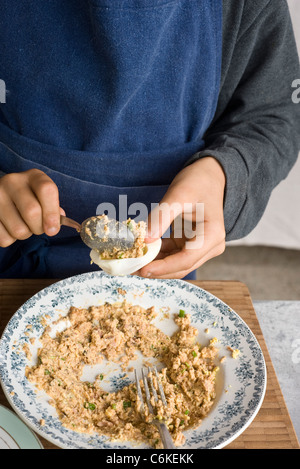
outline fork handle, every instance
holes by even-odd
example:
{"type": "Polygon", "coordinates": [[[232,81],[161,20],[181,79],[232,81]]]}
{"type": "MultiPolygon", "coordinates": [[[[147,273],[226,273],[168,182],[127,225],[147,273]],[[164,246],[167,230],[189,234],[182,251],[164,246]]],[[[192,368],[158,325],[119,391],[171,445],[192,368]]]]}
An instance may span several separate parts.
{"type": "Polygon", "coordinates": [[[156,427],[157,425],[160,434],[163,445],[165,449],[176,449],[176,447],[173,442],[172,438],[165,423],[161,422],[156,422],[156,427]]]}

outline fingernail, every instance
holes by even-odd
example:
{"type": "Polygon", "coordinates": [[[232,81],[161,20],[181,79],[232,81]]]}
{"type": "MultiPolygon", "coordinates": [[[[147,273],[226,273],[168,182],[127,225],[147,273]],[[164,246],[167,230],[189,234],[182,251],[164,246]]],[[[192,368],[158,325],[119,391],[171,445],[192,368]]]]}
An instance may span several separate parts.
{"type": "Polygon", "coordinates": [[[51,236],[51,235],[55,235],[58,231],[58,228],[54,226],[50,226],[52,227],[47,228],[47,234],[51,236]]]}
{"type": "Polygon", "coordinates": [[[153,239],[157,239],[159,237],[159,233],[157,229],[156,231],[147,231],[146,236],[146,238],[153,239]]]}
{"type": "Polygon", "coordinates": [[[146,278],[147,276],[148,278],[152,276],[152,274],[153,273],[149,272],[146,274],[146,278]]]}

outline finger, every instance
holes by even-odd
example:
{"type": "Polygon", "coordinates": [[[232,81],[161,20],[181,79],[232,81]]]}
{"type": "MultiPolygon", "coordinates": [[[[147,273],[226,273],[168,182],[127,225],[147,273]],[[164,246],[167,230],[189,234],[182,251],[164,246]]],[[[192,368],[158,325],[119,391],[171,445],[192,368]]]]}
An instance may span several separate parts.
{"type": "MultiPolygon", "coordinates": [[[[155,259],[156,260],[163,259],[167,257],[168,256],[170,256],[170,252],[163,252],[161,250],[155,259]]],[[[173,251],[172,255],[173,254],[176,252],[178,252],[181,250],[176,250],[178,251],[173,251]]]]}
{"type": "Polygon", "coordinates": [[[195,238],[186,242],[184,247],[180,252],[167,257],[163,260],[157,261],[155,267],[151,264],[146,265],[143,274],[149,275],[149,271],[153,276],[168,275],[187,270],[191,271],[198,267],[208,259],[216,255],[221,255],[225,248],[225,230],[223,222],[218,222],[205,223],[205,228],[201,229],[199,235],[195,236],[195,238]]]}
{"type": "MultiPolygon", "coordinates": [[[[169,253],[163,253],[160,251],[156,257],[155,260],[162,259],[169,255],[169,253]]],[[[131,273],[130,275],[137,276],[145,276],[140,272],[142,272],[142,268],[136,271],[131,273]]]]}
{"type": "Polygon", "coordinates": [[[0,247],[5,248],[9,246],[15,242],[16,240],[15,238],[10,235],[2,223],[1,221],[0,223],[0,247]]]}
{"type": "Polygon", "coordinates": [[[141,274],[146,277],[152,276],[153,277],[169,276],[180,272],[193,271],[209,258],[214,256],[214,252],[220,254],[224,251],[225,245],[225,238],[221,237],[218,242],[213,235],[213,229],[212,234],[206,237],[202,247],[202,239],[190,241],[192,247],[194,242],[194,249],[188,249],[185,247],[179,252],[167,256],[163,259],[155,260],[143,268],[141,274]],[[199,244],[201,248],[198,248],[199,244]]]}
{"type": "Polygon", "coordinates": [[[167,192],[161,201],[151,212],[148,218],[147,223],[147,236],[145,240],[146,243],[149,243],[163,236],[170,228],[170,226],[176,217],[182,213],[182,205],[181,201],[182,197],[179,197],[176,190],[169,188],[167,192]]]}
{"type": "Polygon", "coordinates": [[[170,253],[169,254],[179,251],[180,249],[181,251],[182,246],[179,247],[176,242],[173,238],[162,238],[162,240],[160,252],[170,253]]]}
{"type": "Polygon", "coordinates": [[[12,201],[5,192],[1,195],[0,216],[0,220],[3,225],[5,229],[12,238],[22,240],[26,239],[32,235],[32,233],[27,225],[22,218],[16,207],[12,201]]]}
{"type": "Polygon", "coordinates": [[[52,236],[58,233],[60,229],[60,215],[59,196],[58,189],[55,183],[46,175],[46,174],[42,173],[38,176],[32,177],[30,179],[30,185],[40,204],[42,211],[42,222],[43,230],[47,235],[52,236]]]}
{"type": "MultiPolygon", "coordinates": [[[[155,260],[164,259],[165,257],[170,255],[170,252],[164,252],[160,251],[156,257],[155,260]]],[[[141,274],[142,268],[137,271],[134,272],[130,275],[135,275],[142,276],[141,274]]]]}
{"type": "Polygon", "coordinates": [[[195,269],[190,270],[177,272],[170,274],[166,275],[156,276],[151,277],[151,278],[162,279],[182,279],[185,277],[195,269]]]}
{"type": "Polygon", "coordinates": [[[28,227],[30,231],[34,234],[39,235],[43,233],[42,216],[42,209],[40,204],[35,195],[29,186],[22,186],[19,190],[15,191],[12,195],[12,199],[20,215],[28,227]]]}
{"type": "Polygon", "coordinates": [[[143,277],[148,277],[162,279],[169,279],[167,278],[174,279],[181,279],[185,277],[190,273],[199,268],[204,264],[211,259],[220,255],[224,252],[225,246],[222,242],[219,245],[215,247],[211,250],[204,256],[191,268],[185,269],[187,270],[176,271],[171,273],[158,275],[153,274],[149,275],[149,272],[147,275],[143,275],[143,272],[140,271],[139,275],[143,277]]]}
{"type": "Polygon", "coordinates": [[[187,270],[185,271],[175,272],[171,274],[159,275],[153,275],[150,273],[146,275],[143,274],[142,269],[140,269],[140,270],[132,274],[133,275],[142,276],[140,277],[149,278],[165,279],[172,278],[177,278],[179,279],[184,277],[194,270],[196,269],[187,270]]]}
{"type": "MultiPolygon", "coordinates": [[[[152,276],[169,275],[176,272],[184,271],[193,269],[201,257],[202,257],[214,247],[214,239],[207,241],[204,249],[202,249],[204,244],[203,237],[196,237],[192,240],[189,240],[181,250],[175,249],[162,259],[156,260],[144,267],[143,275],[148,276],[150,272],[152,276]]],[[[165,246],[173,246],[169,239],[165,244],[165,246]]],[[[175,241],[173,245],[174,248],[175,241]]]]}
{"type": "Polygon", "coordinates": [[[160,277],[164,275],[168,276],[175,273],[180,271],[193,270],[194,267],[199,259],[199,256],[190,253],[184,249],[176,253],[169,255],[161,259],[152,261],[151,263],[144,267],[141,271],[142,276],[147,277],[160,277]]]}
{"type": "MultiPolygon", "coordinates": [[[[180,252],[181,248],[177,246],[173,238],[167,239],[163,238],[162,241],[161,248],[158,254],[155,259],[156,260],[163,259],[170,255],[175,253],[180,252]]],[[[139,270],[132,273],[131,275],[137,275],[142,276],[141,273],[142,269],[139,269],[139,270]]]]}

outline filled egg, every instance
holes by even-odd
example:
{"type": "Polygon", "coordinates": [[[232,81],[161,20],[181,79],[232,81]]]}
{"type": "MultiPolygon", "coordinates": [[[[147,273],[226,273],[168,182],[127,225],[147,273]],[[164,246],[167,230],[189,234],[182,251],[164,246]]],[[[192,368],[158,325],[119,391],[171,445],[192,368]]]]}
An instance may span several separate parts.
{"type": "Polygon", "coordinates": [[[140,257],[131,258],[105,259],[101,258],[100,253],[96,250],[91,250],[90,255],[92,262],[96,264],[104,271],[109,274],[114,275],[128,275],[132,273],[137,271],[143,267],[148,264],[156,258],[161,248],[161,237],[155,241],[149,244],[146,244],[144,250],[144,255],[140,257]]]}

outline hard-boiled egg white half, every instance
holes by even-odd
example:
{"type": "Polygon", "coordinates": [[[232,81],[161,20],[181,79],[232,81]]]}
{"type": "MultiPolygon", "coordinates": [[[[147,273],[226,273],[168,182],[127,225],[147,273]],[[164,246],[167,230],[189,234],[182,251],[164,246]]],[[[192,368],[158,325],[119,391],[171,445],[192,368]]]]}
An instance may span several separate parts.
{"type": "Polygon", "coordinates": [[[159,252],[161,248],[161,237],[159,239],[149,244],[146,244],[147,251],[143,256],[135,258],[113,259],[101,259],[99,252],[95,250],[91,250],[90,255],[92,261],[96,264],[104,271],[109,274],[118,276],[123,275],[128,275],[140,269],[155,259],[159,252]]]}

